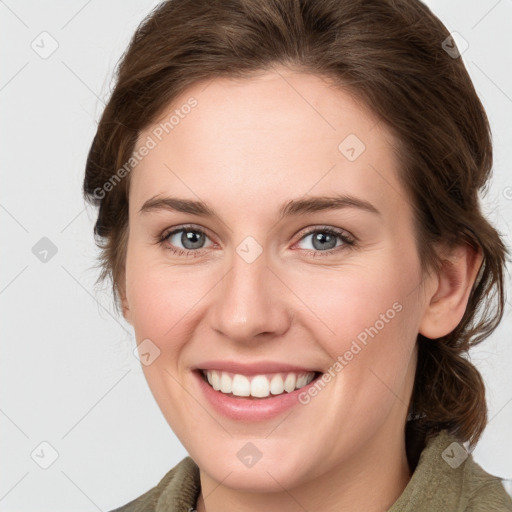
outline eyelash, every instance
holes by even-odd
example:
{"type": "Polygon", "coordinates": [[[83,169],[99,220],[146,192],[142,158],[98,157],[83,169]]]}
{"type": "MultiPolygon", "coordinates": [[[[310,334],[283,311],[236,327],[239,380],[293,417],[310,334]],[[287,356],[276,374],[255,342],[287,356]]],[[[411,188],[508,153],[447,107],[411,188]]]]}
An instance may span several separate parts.
{"type": "MultiPolygon", "coordinates": [[[[309,231],[303,234],[299,240],[299,242],[303,240],[307,236],[318,233],[322,233],[337,236],[343,243],[343,245],[325,251],[304,249],[308,256],[315,258],[319,256],[324,257],[330,256],[343,250],[356,246],[356,240],[345,231],[330,227],[321,227],[309,231]]],[[[188,257],[197,255],[201,253],[203,249],[189,250],[183,250],[170,245],[167,242],[170,237],[175,234],[184,231],[199,233],[207,236],[204,231],[193,226],[181,226],[180,228],[170,231],[164,231],[158,238],[157,242],[166,249],[179,256],[183,256],[188,257]]]]}

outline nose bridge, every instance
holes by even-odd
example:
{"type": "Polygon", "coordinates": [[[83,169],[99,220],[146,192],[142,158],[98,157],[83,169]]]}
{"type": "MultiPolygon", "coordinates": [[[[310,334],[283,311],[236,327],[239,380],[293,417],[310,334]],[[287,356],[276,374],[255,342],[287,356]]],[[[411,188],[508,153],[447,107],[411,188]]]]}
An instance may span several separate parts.
{"type": "Polygon", "coordinates": [[[256,338],[259,334],[280,335],[289,328],[289,316],[286,305],[283,287],[279,280],[267,266],[270,259],[267,253],[259,243],[252,237],[246,237],[233,251],[231,259],[231,268],[219,285],[214,308],[213,323],[212,327],[227,337],[239,342],[246,343],[256,338]]]}

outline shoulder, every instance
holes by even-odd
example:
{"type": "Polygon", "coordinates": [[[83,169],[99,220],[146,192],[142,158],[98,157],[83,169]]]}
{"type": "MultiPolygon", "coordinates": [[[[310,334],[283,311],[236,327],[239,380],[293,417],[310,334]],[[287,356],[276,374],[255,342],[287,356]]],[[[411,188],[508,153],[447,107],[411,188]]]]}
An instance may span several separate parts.
{"type": "Polygon", "coordinates": [[[506,492],[499,478],[489,474],[469,456],[465,462],[463,467],[462,478],[463,498],[466,502],[466,510],[469,512],[512,512],[512,499],[506,492]]]}
{"type": "Polygon", "coordinates": [[[158,512],[161,510],[175,510],[167,507],[171,504],[179,504],[182,509],[194,508],[200,488],[199,479],[199,471],[197,466],[191,457],[185,457],[164,476],[157,485],[140,496],[120,507],[109,512],[158,512]]]}
{"type": "Polygon", "coordinates": [[[452,512],[512,512],[512,500],[505,490],[499,478],[488,473],[474,461],[471,454],[447,431],[443,431],[436,436],[430,439],[421,454],[419,462],[408,484],[399,498],[388,512],[430,512],[434,510],[444,510],[452,512]]]}

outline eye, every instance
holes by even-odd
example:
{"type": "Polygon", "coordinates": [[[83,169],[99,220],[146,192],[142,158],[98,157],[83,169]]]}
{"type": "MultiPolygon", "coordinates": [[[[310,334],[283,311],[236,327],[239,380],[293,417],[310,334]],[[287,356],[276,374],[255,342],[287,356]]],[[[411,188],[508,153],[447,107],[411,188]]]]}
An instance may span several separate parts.
{"type": "MultiPolygon", "coordinates": [[[[356,241],[350,234],[343,230],[330,227],[321,227],[307,232],[301,237],[300,241],[306,240],[310,236],[312,249],[307,248],[303,249],[310,255],[314,257],[321,256],[327,256],[355,245],[356,241]],[[337,241],[341,241],[340,245],[337,241]]],[[[168,250],[180,256],[195,256],[201,254],[206,239],[209,239],[204,231],[193,226],[183,226],[178,229],[164,232],[162,236],[158,237],[158,242],[168,250]]]]}
{"type": "Polygon", "coordinates": [[[193,254],[191,253],[200,253],[205,240],[208,239],[207,235],[201,230],[192,226],[182,226],[181,228],[168,232],[164,232],[163,236],[159,238],[159,242],[168,250],[181,256],[188,256],[193,254]],[[180,243],[183,247],[183,250],[180,246],[180,243]]]}
{"type": "Polygon", "coordinates": [[[305,240],[309,237],[311,237],[310,245],[313,249],[307,248],[305,250],[314,257],[319,256],[327,256],[340,250],[344,250],[355,245],[355,239],[345,231],[330,227],[324,227],[308,231],[301,239],[301,241],[305,240]],[[338,244],[338,240],[340,240],[341,244],[338,244]]]}

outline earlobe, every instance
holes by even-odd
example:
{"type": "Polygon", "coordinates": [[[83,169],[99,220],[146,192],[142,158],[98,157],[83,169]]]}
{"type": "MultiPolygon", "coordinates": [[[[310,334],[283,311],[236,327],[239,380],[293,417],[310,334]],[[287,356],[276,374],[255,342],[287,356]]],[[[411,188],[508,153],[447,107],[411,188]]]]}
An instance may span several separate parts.
{"type": "Polygon", "coordinates": [[[444,253],[442,257],[442,264],[437,276],[437,286],[434,292],[428,297],[426,306],[419,330],[420,334],[431,339],[436,339],[446,335],[453,331],[460,322],[465,312],[472,288],[481,266],[483,259],[482,250],[467,244],[459,245],[444,253]]]}
{"type": "Polygon", "coordinates": [[[122,300],[122,308],[123,316],[127,322],[131,325],[132,325],[131,314],[131,312],[125,300],[122,300]]]}
{"type": "Polygon", "coordinates": [[[130,324],[132,324],[131,316],[131,312],[126,294],[126,290],[124,284],[118,286],[118,293],[121,304],[123,317],[124,317],[126,321],[130,324]]]}

